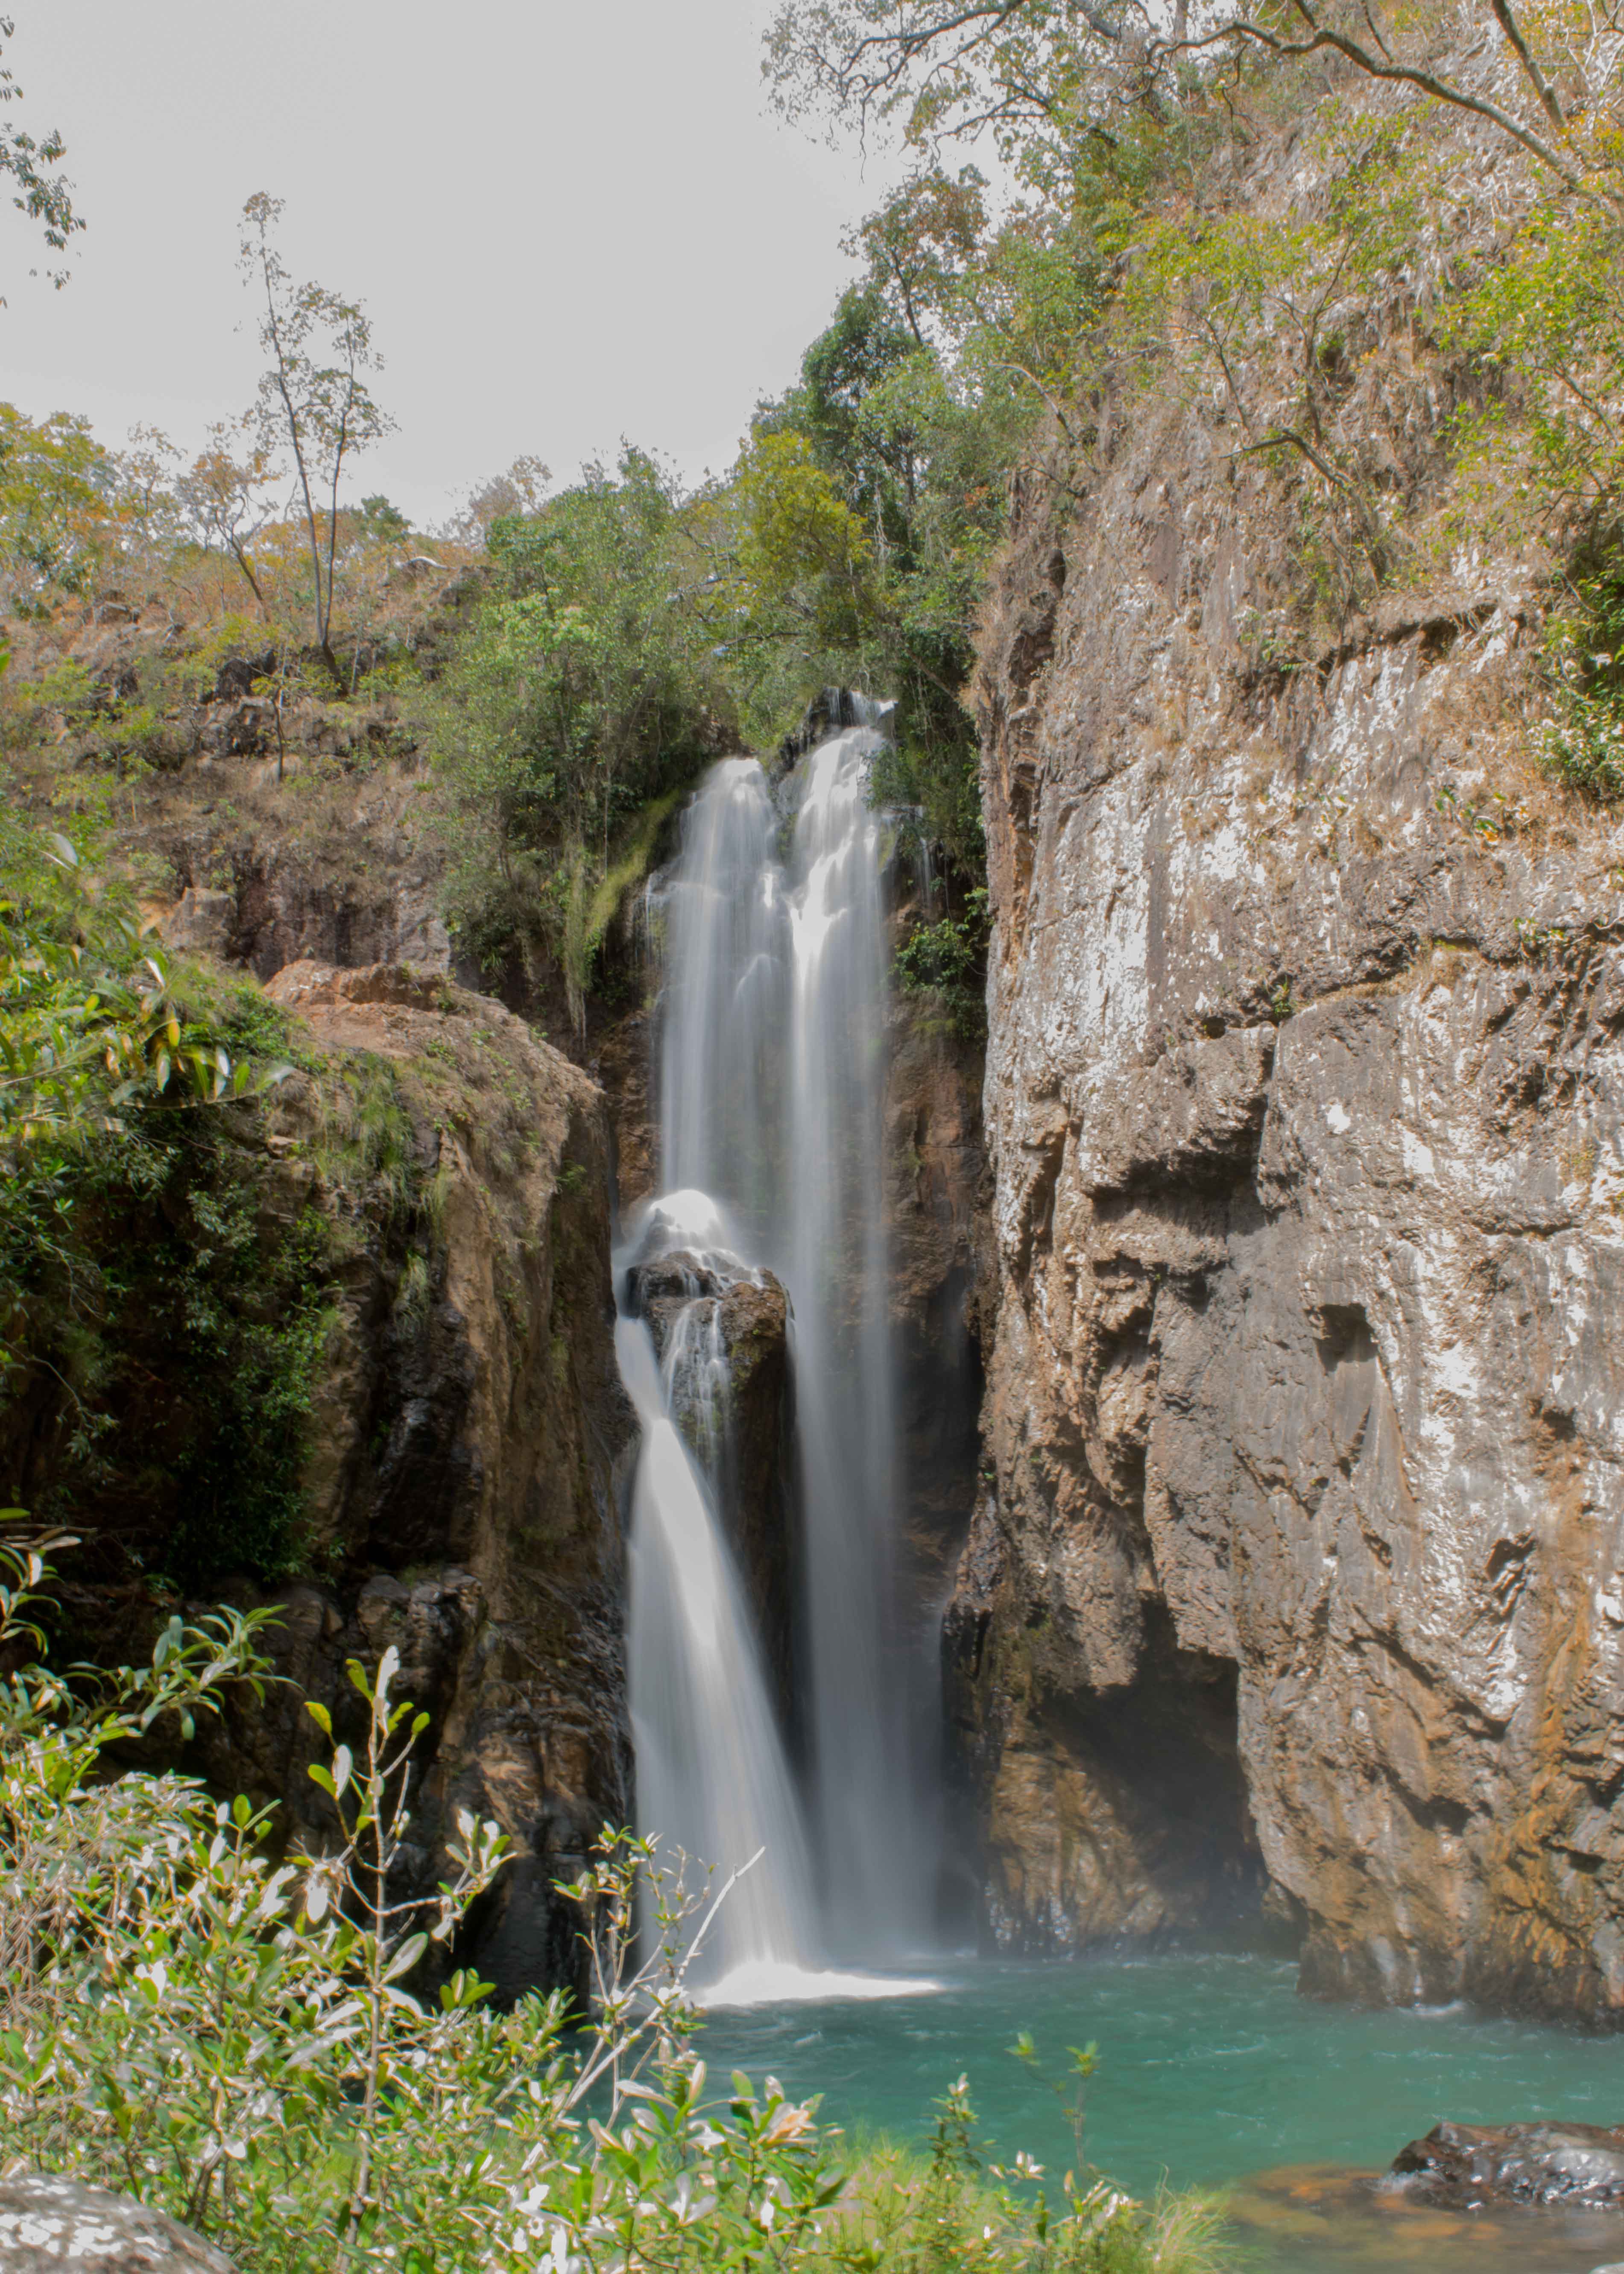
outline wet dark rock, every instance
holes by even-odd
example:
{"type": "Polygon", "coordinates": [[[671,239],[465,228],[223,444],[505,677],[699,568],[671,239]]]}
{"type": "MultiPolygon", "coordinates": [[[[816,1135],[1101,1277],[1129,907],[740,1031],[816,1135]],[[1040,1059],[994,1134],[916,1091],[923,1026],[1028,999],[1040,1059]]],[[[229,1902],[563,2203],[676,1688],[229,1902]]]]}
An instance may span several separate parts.
{"type": "Polygon", "coordinates": [[[57,2175],[24,2172],[0,2180],[0,2274],[53,2274],[56,2269],[93,2267],[97,2274],[232,2274],[231,2261],[200,2237],[164,2213],[127,2197],[57,2175]]]}
{"type": "Polygon", "coordinates": [[[1536,2123],[1492,2127],[1442,2123],[1401,2151],[1391,2168],[1388,2182],[1426,2202],[1457,2209],[1500,2204],[1604,2206],[1624,2205],[1624,2128],[1575,2124],[1536,2123]]]}

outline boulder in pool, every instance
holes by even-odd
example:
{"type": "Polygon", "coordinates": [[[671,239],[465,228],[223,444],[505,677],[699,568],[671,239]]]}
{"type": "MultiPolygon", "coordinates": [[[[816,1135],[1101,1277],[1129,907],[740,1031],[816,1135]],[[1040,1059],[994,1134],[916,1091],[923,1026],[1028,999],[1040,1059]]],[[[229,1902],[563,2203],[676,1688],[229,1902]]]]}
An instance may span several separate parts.
{"type": "Polygon", "coordinates": [[[1535,2123],[1480,2127],[1444,2122],[1403,2149],[1390,2169],[1388,2182],[1417,2199],[1457,2209],[1504,2204],[1624,2207],[1624,2127],[1605,2127],[1581,2124],[1535,2123]]]}

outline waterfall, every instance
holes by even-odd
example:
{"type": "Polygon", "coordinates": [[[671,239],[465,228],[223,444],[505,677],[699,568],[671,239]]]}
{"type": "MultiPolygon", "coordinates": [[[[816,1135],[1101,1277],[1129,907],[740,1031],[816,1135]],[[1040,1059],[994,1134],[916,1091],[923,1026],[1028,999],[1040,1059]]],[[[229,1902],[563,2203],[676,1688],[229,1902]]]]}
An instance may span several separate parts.
{"type": "Polygon", "coordinates": [[[630,1556],[631,1713],[643,1818],[716,1872],[718,1885],[735,1871],[744,1872],[718,1912],[702,1956],[709,1977],[748,1986],[752,1974],[801,1957],[813,1944],[808,1863],[799,1811],[737,1577],[722,1540],[705,1480],[671,1418],[673,1378],[680,1361],[668,1358],[663,1378],[647,1325],[622,1316],[616,1328],[617,1356],[644,1434],[634,1492],[630,1556]]]}
{"type": "Polygon", "coordinates": [[[665,1190],[696,1189],[726,1201],[746,1235],[763,1248],[771,1243],[780,1207],[783,1096],[778,1060],[787,1006],[786,901],[774,849],[779,822],[762,766],[753,758],[734,758],[716,764],[683,817],[681,854],[674,872],[658,888],[665,936],[658,1099],[662,1185],[665,1190]]]}
{"type": "MultiPolygon", "coordinates": [[[[629,1659],[641,1823],[725,1872],[766,1849],[718,1922],[711,1970],[782,1995],[786,1969],[896,1961],[923,1939],[929,1848],[908,1767],[908,1650],[898,1644],[893,1546],[896,1453],[882,1186],[887,950],[881,879],[885,832],[868,801],[868,764],[883,737],[869,722],[834,734],[805,758],[786,785],[782,816],[760,764],[740,757],[713,766],[684,816],[680,857],[651,889],[651,919],[664,946],[658,1087],[663,1196],[642,1214],[617,1264],[617,1285],[630,1290],[634,1260],[661,1254],[678,1271],[682,1295],[658,1362],[647,1326],[624,1315],[618,1331],[622,1367],[644,1430],[633,1511],[629,1659]],[[718,1510],[730,1395],[715,1289],[766,1269],[788,1291],[796,1408],[806,1773],[798,1788],[718,1510]]],[[[868,1978],[820,1972],[811,1981],[850,1991],[868,1978]]],[[[877,719],[853,704],[833,715],[877,719]]]]}
{"type": "Polygon", "coordinates": [[[836,1946],[855,1956],[887,1955],[906,1942],[912,1858],[909,1790],[896,1685],[886,1677],[885,1638],[894,1626],[891,1562],[894,1428],[881,1189],[885,945],[880,878],[880,824],[868,804],[868,761],[881,737],[867,727],[827,741],[808,759],[793,839],[790,918],[793,981],[788,1179],[780,1198],[783,1273],[794,1303],[796,1370],[807,1541],[806,1598],[812,1690],[815,1796],[827,1877],[825,1911],[836,1946]]]}

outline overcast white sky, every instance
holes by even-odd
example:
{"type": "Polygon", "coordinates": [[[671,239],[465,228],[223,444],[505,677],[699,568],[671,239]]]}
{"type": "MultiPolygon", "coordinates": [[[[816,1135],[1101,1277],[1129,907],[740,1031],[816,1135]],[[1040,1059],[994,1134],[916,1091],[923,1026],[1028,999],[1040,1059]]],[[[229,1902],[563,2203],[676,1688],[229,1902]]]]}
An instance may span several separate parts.
{"type": "Polygon", "coordinates": [[[59,127],[87,231],[75,240],[73,282],[60,294],[27,274],[44,249],[7,207],[0,229],[0,395],[31,413],[81,410],[114,442],[139,418],[195,443],[207,421],[246,407],[259,371],[250,308],[234,268],[241,205],[259,189],[286,199],[282,248],[290,270],[365,300],[387,364],[378,390],[400,429],[359,464],[357,487],[383,490],[423,523],[524,451],[566,475],[626,435],[673,458],[688,478],[727,466],[757,395],[786,386],[852,271],[838,246],[843,226],[874,206],[896,169],[822,147],[768,115],[759,70],[763,0],[10,0],[18,31],[6,56],[26,92],[10,118],[37,134],[59,127]]]}

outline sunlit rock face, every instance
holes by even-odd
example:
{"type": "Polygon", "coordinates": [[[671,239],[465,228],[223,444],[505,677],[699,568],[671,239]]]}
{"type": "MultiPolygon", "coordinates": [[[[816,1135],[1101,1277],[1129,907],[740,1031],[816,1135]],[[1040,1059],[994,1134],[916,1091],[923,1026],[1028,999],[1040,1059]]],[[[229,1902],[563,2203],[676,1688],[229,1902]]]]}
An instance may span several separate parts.
{"type": "MultiPolygon", "coordinates": [[[[1304,1987],[1395,2002],[1453,1998],[1592,2017],[1624,2012],[1624,958],[1620,832],[1539,775],[1522,721],[1539,637],[1527,567],[1512,556],[1390,597],[1299,670],[1273,668],[1254,625],[1291,597],[1290,537],[1212,404],[1162,406],[1106,433],[1086,494],[1062,519],[1029,480],[984,636],[981,711],[995,937],[986,1097],[997,1279],[987,1409],[989,1472],[947,1626],[952,1705],[980,1807],[983,1931],[1005,1946],[1074,1948],[1102,1936],[1150,1934],[1268,1897],[1305,1928],[1304,1987]]],[[[1409,467],[1435,448],[1441,406],[1411,391],[1388,424],[1377,390],[1351,406],[1409,467]]],[[[1396,349],[1362,318],[1377,382],[1391,390],[1396,349]]]]}

